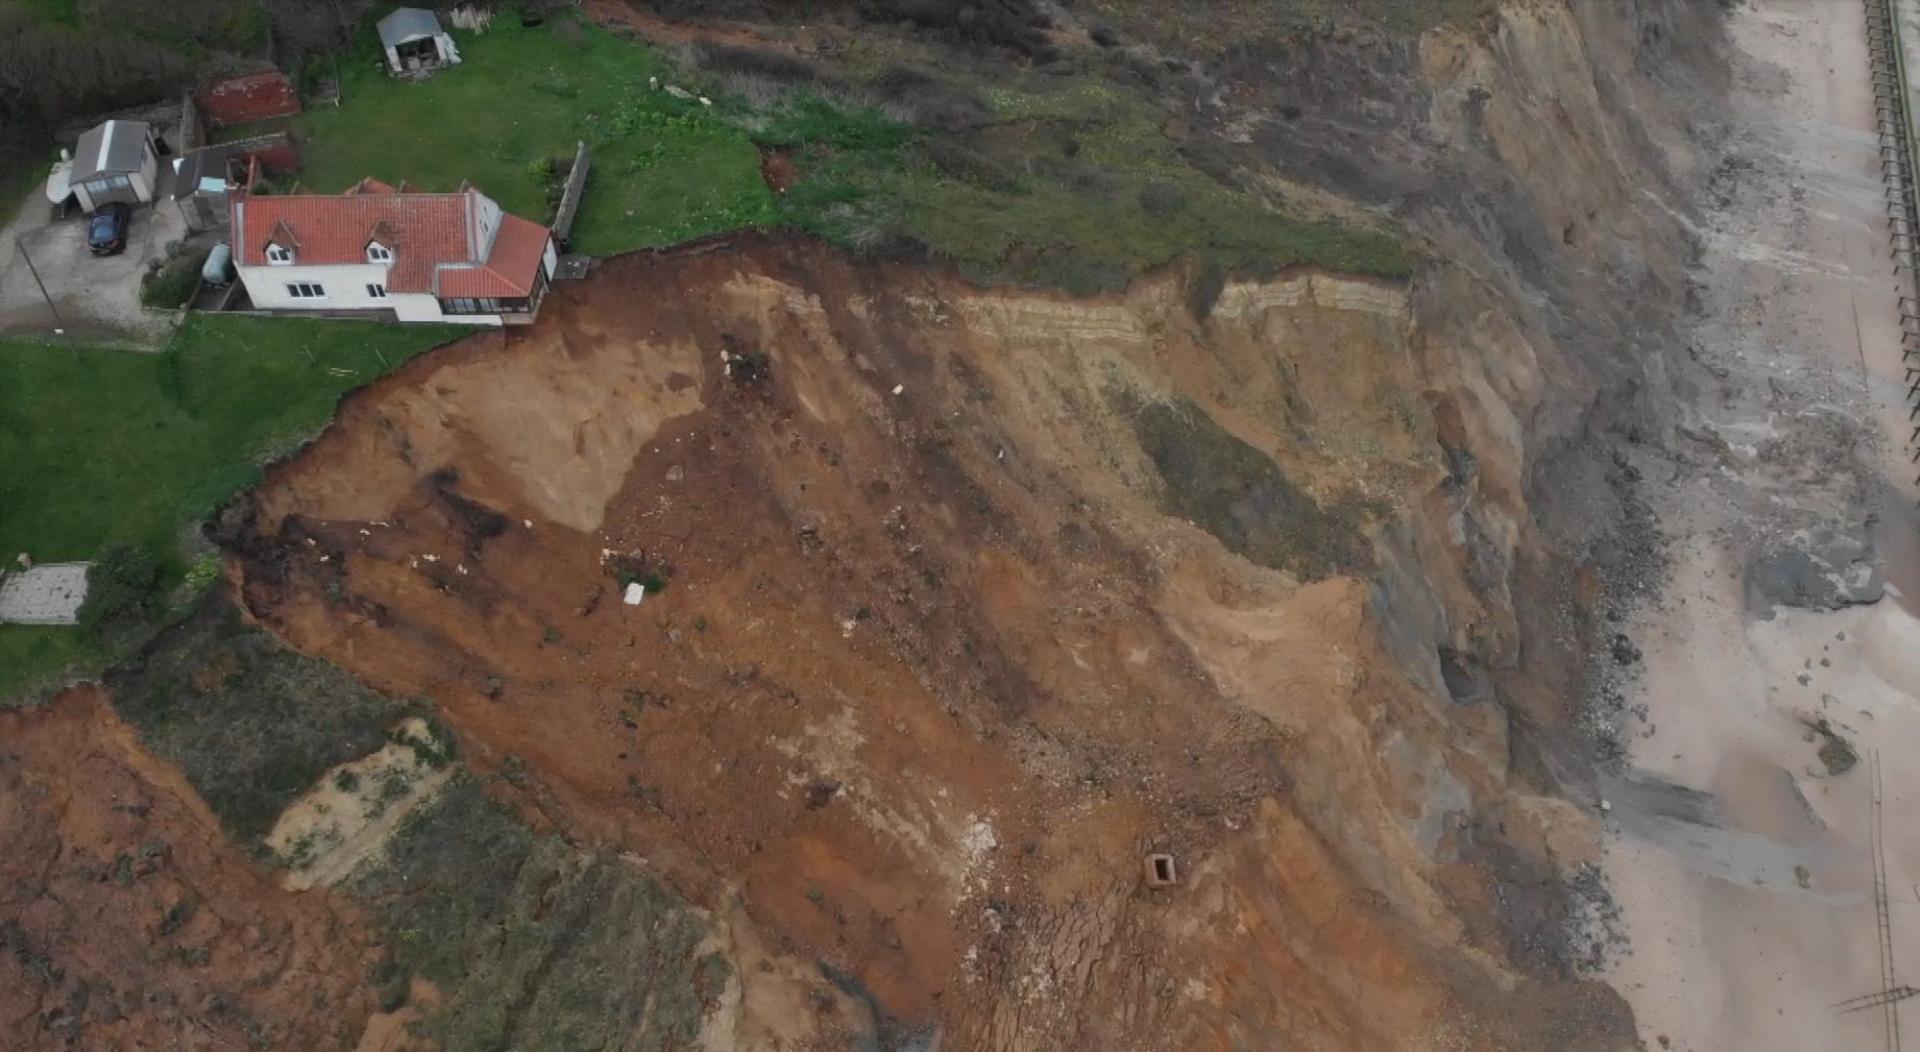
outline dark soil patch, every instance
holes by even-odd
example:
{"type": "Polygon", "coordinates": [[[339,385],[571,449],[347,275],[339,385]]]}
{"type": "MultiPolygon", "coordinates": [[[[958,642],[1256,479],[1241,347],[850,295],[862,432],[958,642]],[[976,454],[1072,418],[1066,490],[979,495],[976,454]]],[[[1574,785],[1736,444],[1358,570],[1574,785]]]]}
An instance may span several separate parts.
{"type": "Polygon", "coordinates": [[[1189,519],[1222,541],[1228,548],[1262,565],[1287,570],[1309,581],[1368,568],[1372,559],[1360,507],[1344,503],[1329,510],[1292,483],[1272,459],[1224,429],[1189,401],[1143,403],[1130,413],[1137,437],[1159,471],[1164,485],[1163,499],[1168,513],[1189,519]]]}
{"type": "Polygon", "coordinates": [[[760,151],[760,163],[762,176],[769,188],[777,195],[783,195],[797,182],[797,174],[790,147],[762,147],[760,151]]]}
{"type": "Polygon", "coordinates": [[[697,1037],[708,1001],[723,988],[730,966],[718,954],[695,954],[707,927],[677,895],[609,854],[580,852],[557,838],[536,835],[483,792],[471,776],[459,776],[430,807],[412,817],[389,845],[387,861],[358,879],[353,888],[399,937],[394,943],[394,966],[433,979],[446,999],[418,1028],[446,1048],[550,1050],[605,1048],[652,1050],[684,1049],[697,1037]]]}
{"type": "Polygon", "coordinates": [[[284,808],[332,766],[371,753],[385,743],[387,730],[405,709],[366,688],[335,667],[289,650],[264,632],[244,626],[225,597],[212,592],[189,617],[163,631],[141,653],[108,673],[105,679],[117,710],[140,734],[149,750],[178,765],[234,835],[246,841],[266,834],[284,808]]]}

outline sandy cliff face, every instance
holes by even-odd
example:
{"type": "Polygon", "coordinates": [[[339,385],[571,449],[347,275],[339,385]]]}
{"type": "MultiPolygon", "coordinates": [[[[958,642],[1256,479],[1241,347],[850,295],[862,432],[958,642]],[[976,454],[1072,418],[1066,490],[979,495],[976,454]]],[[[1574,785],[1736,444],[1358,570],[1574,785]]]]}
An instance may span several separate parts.
{"type": "MultiPolygon", "coordinates": [[[[1457,845],[1478,814],[1510,797],[1505,711],[1492,698],[1450,695],[1440,652],[1515,623],[1498,590],[1525,506],[1484,510],[1417,379],[1459,353],[1418,322],[1406,289],[1305,271],[1227,287],[1201,318],[1174,274],[1102,301],[973,289],[935,272],[851,263],[814,244],[742,237],[724,251],[619,260],[558,295],[539,330],[482,337],[417,364],[349,402],[332,432],[275,475],[235,534],[249,610],[297,646],[326,655],[391,692],[431,694],[483,756],[535,770],[557,820],[629,845],[710,905],[736,899],[782,951],[847,972],[901,1033],[936,1028],[959,1047],[1394,1047],[1417,1035],[1470,1047],[1616,1047],[1625,1020],[1603,990],[1515,970],[1459,898],[1486,875],[1457,845]],[[1151,851],[1170,852],[1185,872],[1174,890],[1143,888],[1142,861],[1151,851]],[[666,585],[635,608],[620,603],[622,569],[666,585]],[[633,443],[624,457],[575,452],[610,439],[633,443]],[[1531,1012],[1540,981],[1567,1012],[1531,1012]]],[[[1509,376],[1446,382],[1526,392],[1539,381],[1509,376]]],[[[1516,469],[1493,449],[1486,487],[1516,469]]]]}

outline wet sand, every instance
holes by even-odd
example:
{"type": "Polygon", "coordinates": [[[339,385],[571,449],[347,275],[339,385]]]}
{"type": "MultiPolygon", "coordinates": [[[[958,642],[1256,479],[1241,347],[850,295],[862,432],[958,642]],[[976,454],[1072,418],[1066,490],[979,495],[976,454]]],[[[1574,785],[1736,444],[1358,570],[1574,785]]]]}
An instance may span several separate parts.
{"type": "Polygon", "coordinates": [[[1862,10],[1858,0],[1754,0],[1730,14],[1739,63],[1733,137],[1754,154],[1773,209],[1740,205],[1705,220],[1707,300],[1752,335],[1733,363],[1734,385],[1785,376],[1790,392],[1820,391],[1809,378],[1830,377],[1833,397],[1731,397],[1698,410],[1739,451],[1815,414],[1833,414],[1875,440],[1855,450],[1864,472],[1882,479],[1880,506],[1827,510],[1858,523],[1873,515],[1888,594],[1877,603],[1829,611],[1755,610],[1743,579],[1753,519],[1794,498],[1788,466],[1737,457],[1697,478],[1676,470],[1647,494],[1673,544],[1673,573],[1661,602],[1641,612],[1626,629],[1644,650],[1643,719],[1629,753],[1636,783],[1613,785],[1605,868],[1632,945],[1607,976],[1633,1004],[1647,1047],[1719,1052],[1882,1047],[1884,1022],[1878,1010],[1839,1016],[1832,1004],[1880,988],[1869,842],[1869,750],[1883,752],[1886,840],[1896,959],[1920,978],[1920,823],[1907,821],[1920,799],[1920,761],[1906,745],[1920,738],[1920,626],[1911,611],[1920,594],[1911,475],[1906,459],[1895,280],[1888,256],[1862,10]],[[1859,748],[1863,762],[1845,774],[1829,775],[1805,720],[1823,717],[1859,748]],[[1660,779],[1713,798],[1696,814],[1673,806],[1690,796],[1658,785],[1660,779]]]}

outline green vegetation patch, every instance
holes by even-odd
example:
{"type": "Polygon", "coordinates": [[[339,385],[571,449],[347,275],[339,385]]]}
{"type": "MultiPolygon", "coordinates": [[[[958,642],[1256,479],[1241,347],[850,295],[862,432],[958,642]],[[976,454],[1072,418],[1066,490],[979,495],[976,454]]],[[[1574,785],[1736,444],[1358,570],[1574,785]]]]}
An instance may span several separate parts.
{"type": "Polygon", "coordinates": [[[109,545],[101,551],[87,571],[85,598],[75,614],[80,627],[90,634],[111,636],[137,629],[150,621],[160,569],[157,560],[144,548],[122,542],[109,545]]]}
{"type": "Polygon", "coordinates": [[[1396,278],[1409,274],[1414,261],[1396,238],[1382,231],[1292,216],[1195,168],[1162,128],[1165,117],[1132,92],[1089,77],[1058,86],[1039,83],[985,89],[975,96],[953,84],[916,85],[913,91],[938,103],[894,107],[928,120],[964,119],[968,126],[943,130],[895,119],[873,106],[830,101],[800,87],[757,123],[756,138],[793,151],[799,181],[780,202],[781,220],[855,249],[883,249],[906,242],[919,243],[977,280],[1051,286],[1084,293],[1117,289],[1144,272],[1185,256],[1199,257],[1214,268],[1265,273],[1296,263],[1396,278]]]}
{"type": "Polygon", "coordinates": [[[303,118],[303,184],[316,191],[337,192],[370,175],[394,183],[404,179],[426,190],[451,191],[468,180],[510,211],[538,221],[550,218],[548,183],[552,160],[572,157],[577,140],[593,148],[592,172],[572,239],[576,249],[596,256],[678,242],[725,230],[773,222],[773,197],[760,176],[758,151],[745,132],[707,106],[650,87],[649,79],[674,80],[664,61],[642,46],[563,15],[531,29],[502,16],[484,34],[454,33],[463,62],[424,81],[396,80],[381,72],[376,45],[369,43],[342,67],[342,105],[314,107],[303,118]]]}
{"type": "Polygon", "coordinates": [[[242,625],[229,600],[210,592],[189,616],[168,627],[135,659],[107,673],[106,682],[119,713],[138,730],[148,749],[178,766],[235,837],[249,842],[267,834],[285,807],[317,782],[328,768],[378,750],[406,711],[327,663],[288,650],[263,631],[242,625]]]}
{"type": "Polygon", "coordinates": [[[1444,24],[1472,30],[1497,7],[1495,0],[1192,0],[1174,5],[1157,0],[1096,0],[1087,15],[1124,31],[1122,39],[1140,38],[1148,41],[1202,43],[1218,47],[1274,38],[1304,30],[1325,31],[1352,24],[1372,25],[1403,35],[1412,35],[1444,24]]]}
{"type": "Polygon", "coordinates": [[[1069,79],[1027,73],[1004,85],[980,72],[979,85],[886,66],[858,85],[813,63],[771,51],[707,49],[703,74],[677,69],[646,47],[566,16],[531,29],[501,18],[485,34],[456,34],[464,62],[422,82],[386,77],[370,43],[343,65],[343,105],[311,109],[300,121],[306,167],[299,178],[311,189],[333,193],[369,176],[445,191],[469,180],[518,214],[543,219],[553,212],[555,175],[579,139],[593,145],[593,169],[573,240],[583,253],[606,255],[751,226],[790,225],[860,250],[923,246],[979,280],[1105,291],[1182,256],[1201,256],[1223,268],[1264,271],[1299,262],[1397,278],[1413,261],[1390,234],[1291,216],[1194,168],[1162,128],[1166,116],[1138,92],[1109,83],[1097,69],[1069,79]],[[798,179],[778,197],[765,185],[758,146],[787,154],[798,179]],[[708,92],[711,106],[669,94],[670,83],[708,92]]]}
{"type": "Polygon", "coordinates": [[[367,902],[393,936],[393,960],[384,979],[398,990],[412,972],[439,984],[446,997],[418,1029],[448,1049],[513,1049],[538,1052],[615,1048],[645,1052],[690,1048],[709,1004],[727,979],[727,964],[719,955],[697,955],[708,926],[675,894],[606,853],[583,853],[555,837],[537,836],[487,796],[470,775],[456,775],[435,801],[408,817],[376,867],[357,876],[350,889],[367,902]]]}
{"type": "MultiPolygon", "coordinates": [[[[108,543],[126,542],[144,549],[160,561],[163,590],[181,581],[189,560],[179,545],[184,531],[260,475],[259,460],[287,451],[328,422],[340,395],[429,348],[466,331],[447,327],[193,315],[159,355],[108,348],[76,348],[0,338],[0,522],[0,554],[27,552],[42,562],[92,559],[108,543]]],[[[111,651],[70,628],[0,626],[0,699],[10,699],[64,672],[98,670],[111,651]]]]}
{"type": "Polygon", "coordinates": [[[1308,581],[1364,569],[1371,564],[1370,545],[1364,529],[1367,509],[1356,501],[1325,507],[1292,483],[1270,457],[1226,430],[1190,401],[1178,400],[1133,405],[1129,414],[1140,443],[1162,477],[1166,513],[1191,520],[1235,552],[1259,564],[1288,571],[1308,581]]]}

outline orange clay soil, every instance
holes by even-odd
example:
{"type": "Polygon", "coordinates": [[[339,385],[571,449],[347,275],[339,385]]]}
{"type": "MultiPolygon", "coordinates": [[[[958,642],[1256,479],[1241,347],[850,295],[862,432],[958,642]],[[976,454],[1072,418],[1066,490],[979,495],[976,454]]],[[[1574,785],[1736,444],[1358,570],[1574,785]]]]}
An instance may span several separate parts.
{"type": "MultiPolygon", "coordinates": [[[[512,772],[526,810],[582,839],[614,842],[708,908],[747,916],[772,954],[841,976],[894,1034],[940,1032],[942,1049],[1611,1049],[1632,1046],[1631,1025],[1610,990],[1521,975],[1484,922],[1490,882],[1451,850],[1463,816],[1508,794],[1504,719],[1439,697],[1388,656],[1374,589],[1363,578],[1256,565],[1167,508],[1190,479],[1165,480],[1140,436],[1153,404],[1193,405],[1267,455],[1322,506],[1372,509],[1302,520],[1315,529],[1375,532],[1389,518],[1446,566],[1444,531],[1416,510],[1442,479],[1426,408],[1406,393],[1408,309],[1401,289],[1301,272],[1227,289],[1203,322],[1171,274],[1104,301],[976,289],[932,270],[853,263],[810,241],[754,237],[604,263],[588,281],[557,286],[537,326],[476,336],[411,364],[343,404],[338,421],[223,524],[249,612],[293,645],[336,662],[385,691],[434,698],[478,766],[512,772]],[[1174,855],[1179,884],[1156,891],[1141,878],[1150,851],[1174,855]],[[663,581],[636,607],[622,603],[622,574],[663,581]]],[[[1499,620],[1455,586],[1440,599],[1461,623],[1499,620]]],[[[1332,536],[1267,561],[1307,568],[1344,539],[1332,536]]],[[[1227,480],[1225,520],[1257,514],[1227,480]]],[[[1214,470],[1203,449],[1186,471],[1214,470]]]]}
{"type": "Polygon", "coordinates": [[[366,975],[378,955],[356,909],[327,893],[293,894],[234,845],[179,772],[147,754],[94,688],[76,688],[42,709],[0,713],[0,1047],[11,1050],[128,1049],[354,1048],[375,1008],[366,975]]]}

